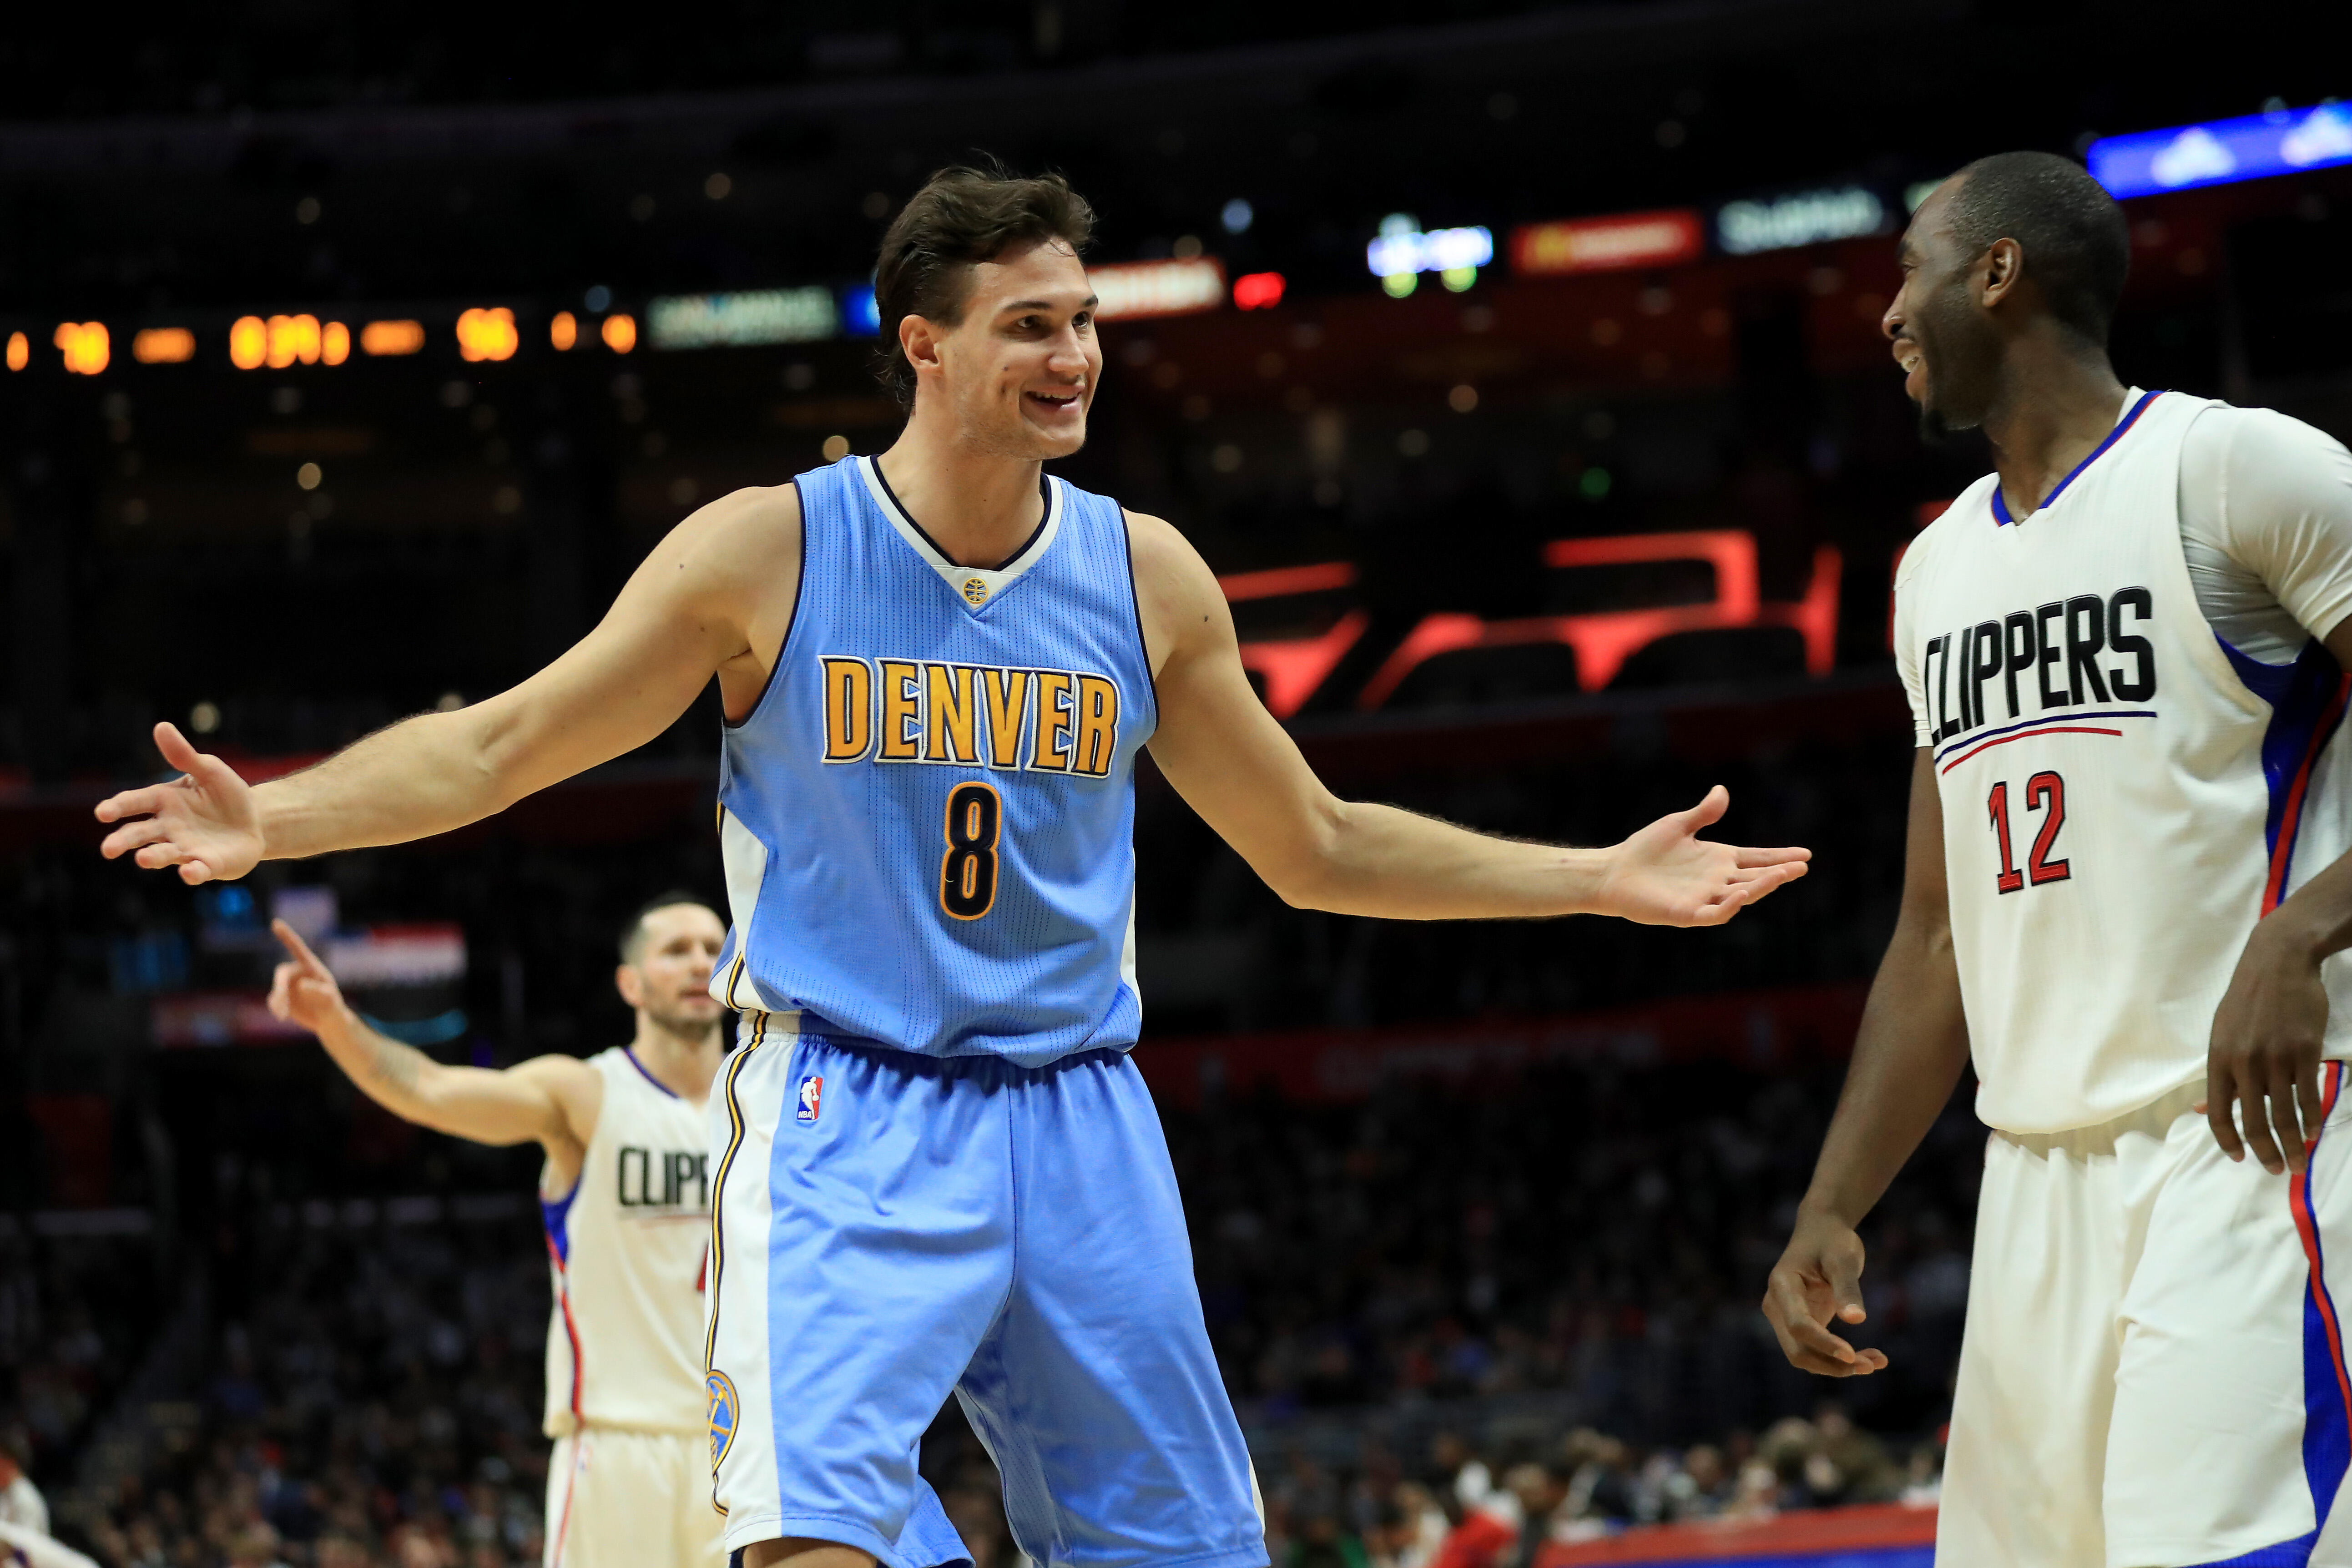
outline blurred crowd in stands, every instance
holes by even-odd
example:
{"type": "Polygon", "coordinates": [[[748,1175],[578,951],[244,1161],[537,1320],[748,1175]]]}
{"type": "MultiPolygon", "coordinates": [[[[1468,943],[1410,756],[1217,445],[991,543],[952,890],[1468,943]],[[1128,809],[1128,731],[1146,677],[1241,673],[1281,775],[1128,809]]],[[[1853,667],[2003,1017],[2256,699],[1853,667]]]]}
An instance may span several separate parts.
{"type": "Polygon", "coordinates": [[[520,1195],[507,1221],[320,1229],[299,1209],[282,1205],[220,1235],[206,1269],[212,1290],[205,1354],[186,1372],[192,1399],[159,1402],[143,1414],[146,1463],[74,1495],[58,1509],[60,1530],[111,1568],[262,1568],[283,1562],[315,1568],[500,1568],[540,1561],[547,1445],[541,1436],[541,1357],[548,1299],[544,1259],[520,1195]]]}
{"type": "MultiPolygon", "coordinates": [[[[1393,1083],[1360,1105],[1313,1106],[1253,1097],[1164,1114],[1187,1204],[1204,1306],[1228,1382],[1251,1418],[1274,1428],[1325,1407],[1549,1394],[1563,1398],[1576,1421],[1643,1442],[1688,1442],[1811,1411],[1821,1385],[1787,1367],[1755,1306],[1784,1240],[1838,1086],[1837,1066],[1781,1077],[1706,1060],[1639,1068],[1607,1063],[1557,1063],[1500,1083],[1450,1089],[1428,1081],[1393,1083]]],[[[1958,1340],[1982,1133],[1958,1099],[1874,1216],[1866,1287],[1871,1336],[1895,1364],[1847,1391],[1856,1416],[1890,1430],[1921,1430],[1938,1421],[1958,1340]]]]}
{"type": "Polygon", "coordinates": [[[169,1301],[145,1237],[34,1235],[16,1215],[0,1214],[0,1517],[22,1523],[27,1512],[47,1513],[47,1502],[26,1503],[56,1484],[138,1364],[169,1301]]]}
{"type": "MultiPolygon", "coordinates": [[[[1774,1077],[1720,1060],[1646,1067],[1559,1063],[1505,1083],[1399,1083],[1358,1104],[1314,1106],[1246,1096],[1166,1112],[1213,1334],[1257,1456],[1281,1568],[1538,1568],[1541,1546],[1643,1522],[1930,1494],[1967,1282],[1965,1252],[1980,1133],[1961,1108],[1947,1115],[1871,1228],[1868,1338],[1894,1358],[1888,1373],[1833,1389],[1786,1369],[1754,1307],[1834,1094],[1835,1068],[1774,1077]]],[[[60,1533],[112,1568],[520,1568],[540,1557],[547,1445],[539,1433],[548,1287],[522,1155],[505,1156],[500,1194],[387,1204],[303,1198],[297,1177],[256,1167],[222,1180],[221,1204],[159,1290],[144,1237],[84,1244],[12,1237],[0,1313],[0,1431],[23,1432],[60,1533]],[[88,1465],[90,1426],[156,1332],[155,1313],[202,1314],[176,1392],[131,1411],[135,1462],[88,1465]]],[[[1015,1568],[991,1467],[951,1409],[928,1445],[925,1467],[983,1568],[1015,1568]]]]}
{"type": "Polygon", "coordinates": [[[1785,1510],[1865,1502],[1933,1503],[1940,1483],[1941,1443],[1935,1435],[1898,1446],[1864,1430],[1834,1402],[1823,1404],[1812,1418],[1790,1415],[1759,1434],[1735,1431],[1723,1443],[1701,1442],[1680,1447],[1637,1446],[1588,1426],[1497,1447],[1475,1446],[1451,1430],[1440,1433],[1416,1465],[1376,1449],[1359,1467],[1336,1470],[1302,1458],[1266,1489],[1268,1540],[1276,1568],[1545,1568],[1549,1549],[1596,1540],[1633,1526],[1690,1521],[1761,1519],[1785,1510]]]}

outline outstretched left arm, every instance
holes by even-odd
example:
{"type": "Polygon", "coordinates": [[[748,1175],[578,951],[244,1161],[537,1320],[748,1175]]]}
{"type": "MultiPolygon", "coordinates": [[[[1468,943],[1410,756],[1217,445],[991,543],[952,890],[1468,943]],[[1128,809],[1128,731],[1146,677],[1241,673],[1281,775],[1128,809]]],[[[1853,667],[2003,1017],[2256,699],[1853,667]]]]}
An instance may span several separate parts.
{"type": "Polygon", "coordinates": [[[1525,843],[1480,834],[1388,805],[1339,801],[1316,778],[1290,737],[1266,710],[1246,681],[1227,604],[1205,563],[1173,528],[1158,519],[1129,514],[1138,592],[1160,714],[1150,751],[1172,785],[1288,904],[1336,912],[1406,919],[1524,918],[1593,912],[1655,924],[1714,925],[1805,872],[1811,851],[1801,848],[1749,849],[1705,841],[1696,835],[1724,815],[1729,797],[1718,785],[1694,808],[1660,819],[1613,847],[1579,848],[1525,843]]]}

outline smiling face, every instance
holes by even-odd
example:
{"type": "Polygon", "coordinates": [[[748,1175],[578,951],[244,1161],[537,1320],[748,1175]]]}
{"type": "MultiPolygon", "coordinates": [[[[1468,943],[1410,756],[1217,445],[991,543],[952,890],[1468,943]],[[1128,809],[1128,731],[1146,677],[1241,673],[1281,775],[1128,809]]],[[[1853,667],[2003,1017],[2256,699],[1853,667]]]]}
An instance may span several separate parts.
{"type": "Polygon", "coordinates": [[[901,343],[919,380],[918,403],[937,398],[950,416],[961,442],[989,456],[1033,460],[1066,457],[1084,446],[1088,406],[1099,381],[1103,360],[1094,324],[1095,295],[1075,250],[1064,241],[1045,240],[1014,247],[994,259],[972,264],[961,320],[952,326],[909,315],[901,325],[901,343]]]}
{"type": "Polygon", "coordinates": [[[1922,434],[1933,441],[1982,422],[1997,386],[2000,343],[1980,296],[1987,277],[1989,257],[1967,255],[1952,231],[1946,211],[1958,183],[1948,181],[1921,205],[1902,239],[1899,258],[1904,282],[1881,321],[1895,360],[1905,372],[1904,390],[1917,407],[1922,434]]]}
{"type": "Polygon", "coordinates": [[[714,966],[726,940],[726,927],[716,913],[701,904],[679,903],[656,908],[645,915],[634,940],[630,959],[618,968],[615,982],[625,1001],[675,1034],[688,1035],[717,1026],[722,1009],[708,992],[714,966]]]}

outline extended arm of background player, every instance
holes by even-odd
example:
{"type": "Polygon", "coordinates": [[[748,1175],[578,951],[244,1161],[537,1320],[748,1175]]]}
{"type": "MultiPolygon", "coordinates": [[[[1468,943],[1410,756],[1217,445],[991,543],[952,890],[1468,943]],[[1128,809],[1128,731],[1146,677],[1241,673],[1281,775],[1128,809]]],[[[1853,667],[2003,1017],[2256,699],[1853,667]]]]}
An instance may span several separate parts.
{"type": "Polygon", "coordinates": [[[1227,603],[1205,563],[1172,527],[1155,518],[1129,514],[1139,599],[1155,672],[1160,717],[1151,753],[1171,784],[1287,903],[1344,913],[1412,919],[1537,917],[1598,911],[1659,925],[1716,925],[1803,871],[1811,852],[1800,848],[1747,849],[1699,840],[1695,835],[1722,815],[1728,795],[1717,788],[1696,808],[1664,818],[1617,846],[1598,849],[1537,845],[1483,835],[1387,805],[1339,801],[1325,788],[1247,683],[1227,603]]]}
{"type": "Polygon", "coordinates": [[[657,543],[593,632],[543,669],[512,689],[455,712],[421,714],[367,737],[307,771],[249,789],[225,763],[195,752],[171,725],[158,725],[157,742],[183,779],[115,795],[97,808],[100,822],[122,823],[100,847],[110,859],[131,851],[144,868],[177,866],[188,883],[242,876],[258,861],[404,842],[447,831],[499,812],[524,796],[647,742],[677,720],[713,676],[756,691],[752,648],[777,647],[792,605],[772,584],[795,583],[800,534],[797,493],[790,487],[737,492],[697,512],[657,543]]]}
{"type": "Polygon", "coordinates": [[[541,1057],[502,1070],[446,1065],[369,1026],[346,1003],[331,972],[292,929],[280,920],[272,927],[290,956],[277,968],[268,1002],[274,1015],[310,1030],[347,1077],[373,1100],[404,1121],[479,1143],[502,1147],[533,1141],[543,1144],[566,1183],[577,1173],[601,1109],[602,1079],[587,1064],[568,1056],[541,1057]]]}
{"type": "Polygon", "coordinates": [[[1788,1247],[1770,1276],[1762,1308],[1790,1360],[1801,1368],[1829,1375],[1867,1373],[1886,1364],[1881,1352],[1856,1349],[1826,1328],[1831,1319],[1859,1324],[1864,1316],[1858,1282],[1864,1260],[1857,1228],[1948,1103],[1969,1058],[1969,1043],[1951,936],[1941,803],[1930,750],[1916,753],[1909,810],[1905,886],[1896,927],[1869,994],[1843,1088],[1788,1247]]]}

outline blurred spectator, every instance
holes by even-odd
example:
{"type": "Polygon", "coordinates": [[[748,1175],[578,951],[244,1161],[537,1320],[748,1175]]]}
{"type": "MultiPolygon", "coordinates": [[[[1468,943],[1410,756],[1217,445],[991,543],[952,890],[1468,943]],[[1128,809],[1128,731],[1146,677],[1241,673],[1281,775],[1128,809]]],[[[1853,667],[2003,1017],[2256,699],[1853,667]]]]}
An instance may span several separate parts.
{"type": "Polygon", "coordinates": [[[0,1432],[0,1521],[44,1535],[49,1533],[49,1513],[45,1499],[23,1468],[29,1456],[29,1443],[17,1432],[0,1432]]]}
{"type": "MultiPolygon", "coordinates": [[[[1572,1398],[1597,1431],[1559,1461],[1580,1514],[1633,1519],[1638,1478],[1599,1432],[1650,1443],[1704,1441],[1809,1409],[1819,1392],[1759,1332],[1754,1300],[1801,1189],[1840,1075],[1833,1065],[1800,1076],[1757,1073],[1717,1060],[1633,1069],[1606,1060],[1553,1062],[1496,1085],[1392,1082],[1358,1104],[1306,1105],[1255,1095],[1162,1110],[1191,1223],[1209,1330],[1246,1418],[1280,1425],[1333,1405],[1549,1392],[1572,1398]]],[[[1873,1342],[1890,1352],[1890,1371],[1851,1392],[1854,1415],[1887,1429],[1920,1431],[1941,1418],[1967,1285],[1964,1255],[1983,1133],[1958,1102],[1885,1201],[1870,1232],[1873,1342]]],[[[1458,1434],[1441,1434],[1429,1458],[1456,1508],[1477,1509],[1496,1482],[1458,1434]]],[[[1860,1458],[1842,1442],[1831,1461],[1850,1474],[1860,1458]]]]}
{"type": "Polygon", "coordinates": [[[517,1568],[541,1557],[539,1492],[546,1458],[536,1419],[540,1377],[535,1347],[547,1309],[545,1270],[530,1253],[532,1228],[519,1203],[502,1218],[439,1227],[315,1228],[290,1205],[252,1215],[219,1242],[238,1267],[215,1285],[223,1322],[197,1383],[205,1396],[156,1442],[157,1460],[110,1496],[89,1499],[79,1521],[95,1556],[112,1568],[517,1568]]]}

